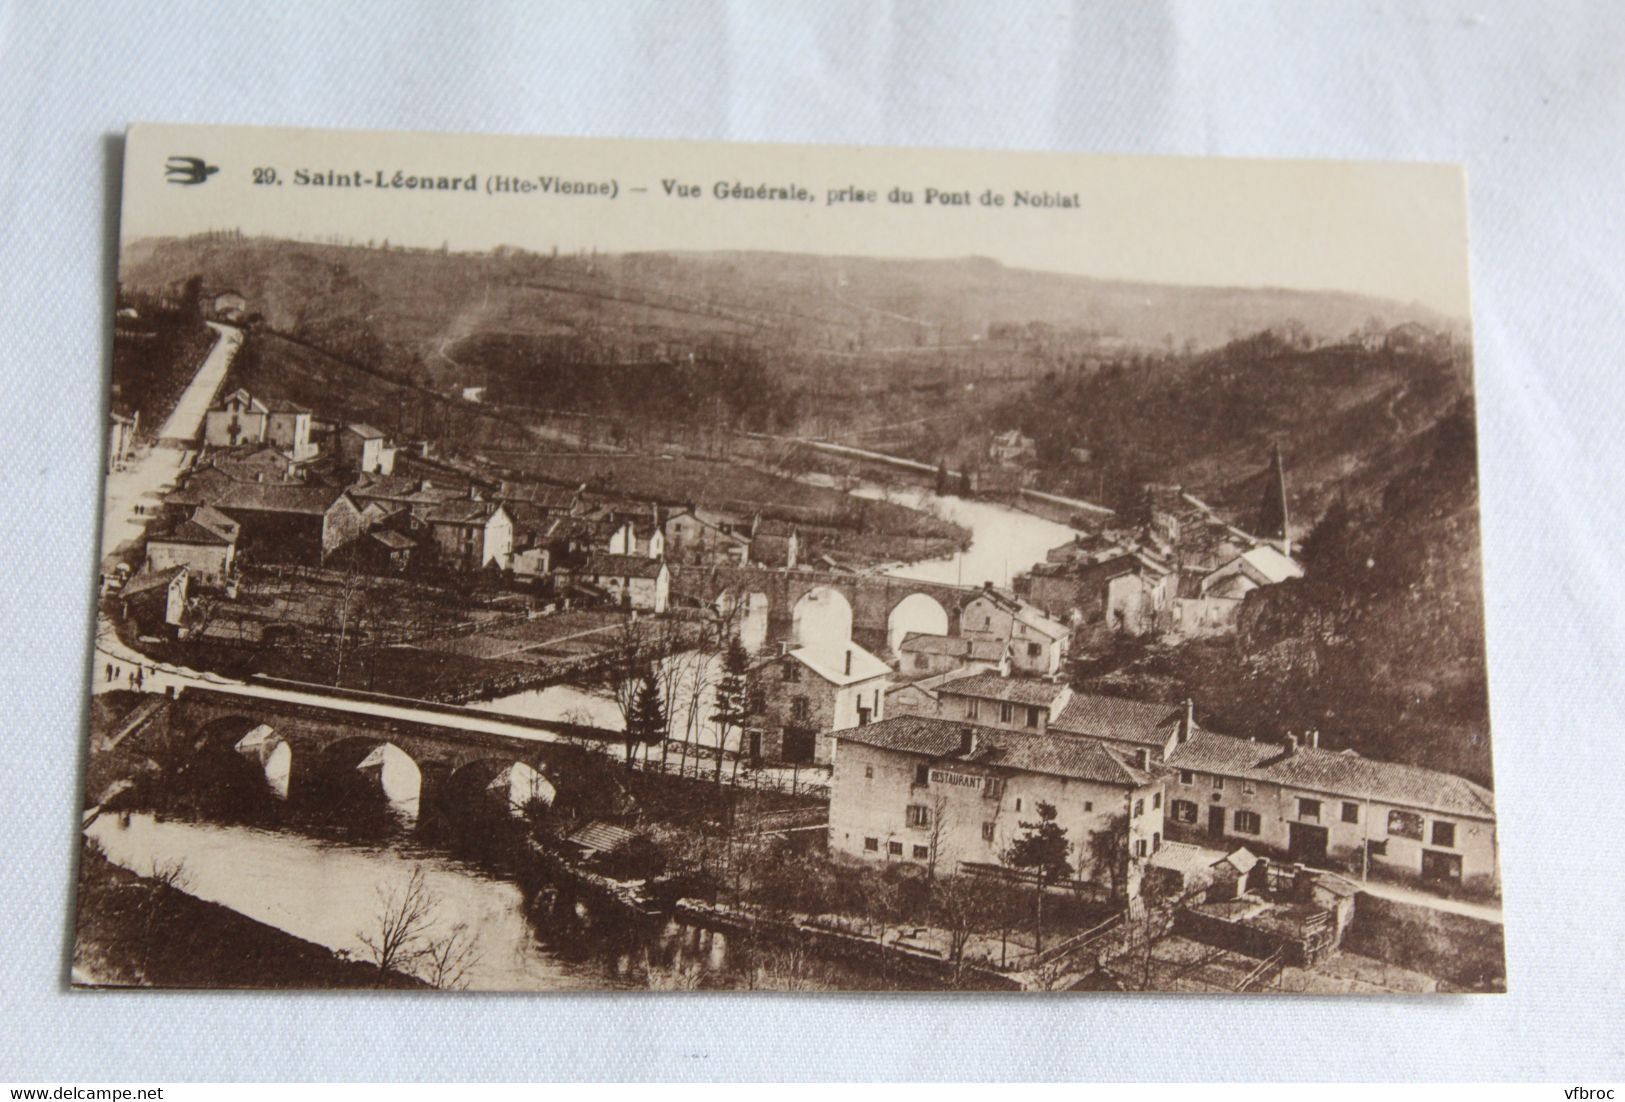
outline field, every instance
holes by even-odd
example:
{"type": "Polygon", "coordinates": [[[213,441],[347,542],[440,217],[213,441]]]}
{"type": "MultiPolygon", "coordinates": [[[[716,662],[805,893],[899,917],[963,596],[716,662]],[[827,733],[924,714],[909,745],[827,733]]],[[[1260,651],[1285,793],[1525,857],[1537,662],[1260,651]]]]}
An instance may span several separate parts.
{"type": "Polygon", "coordinates": [[[620,612],[580,610],[555,613],[520,623],[504,623],[467,634],[424,641],[416,645],[421,650],[473,659],[542,663],[561,658],[571,658],[596,653],[613,643],[613,629],[625,621],[620,612]]]}

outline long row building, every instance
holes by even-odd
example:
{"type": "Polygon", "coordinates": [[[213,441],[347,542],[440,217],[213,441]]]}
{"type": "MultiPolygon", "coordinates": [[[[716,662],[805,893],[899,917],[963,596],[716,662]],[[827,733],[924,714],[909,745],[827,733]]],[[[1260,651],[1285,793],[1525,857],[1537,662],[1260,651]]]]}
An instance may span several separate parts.
{"type": "Polygon", "coordinates": [[[1238,848],[1362,876],[1385,875],[1492,893],[1499,885],[1493,792],[1480,784],[1436,770],[1371,759],[1352,750],[1322,747],[1315,731],[1273,740],[1239,738],[1201,728],[1192,703],[1158,704],[1079,693],[1048,679],[982,671],[947,680],[937,686],[934,712],[902,715],[835,732],[829,839],[831,850],[857,860],[914,862],[937,869],[998,865],[1010,844],[1036,822],[1039,802],[1052,804],[1072,846],[1074,876],[1099,883],[1113,852],[1128,871],[1119,887],[1134,891],[1140,874],[1170,840],[1226,852],[1238,848]]]}

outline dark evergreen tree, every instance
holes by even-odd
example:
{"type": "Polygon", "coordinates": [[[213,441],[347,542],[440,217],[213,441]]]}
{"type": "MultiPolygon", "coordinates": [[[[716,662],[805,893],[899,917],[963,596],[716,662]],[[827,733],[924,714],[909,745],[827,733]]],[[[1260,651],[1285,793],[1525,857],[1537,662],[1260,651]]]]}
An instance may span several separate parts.
{"type": "Polygon", "coordinates": [[[1257,535],[1265,539],[1279,542],[1284,545],[1288,535],[1288,514],[1282,454],[1278,442],[1273,448],[1270,465],[1266,477],[1266,484],[1260,508],[1257,535]]]}
{"type": "Polygon", "coordinates": [[[1044,926],[1044,903],[1049,887],[1069,877],[1073,868],[1068,858],[1073,845],[1066,837],[1066,829],[1057,822],[1057,808],[1052,804],[1041,800],[1036,806],[1038,821],[1021,821],[1024,833],[1012,842],[1005,856],[1006,863],[1015,868],[1030,871],[1035,877],[1036,901],[1037,950],[1041,952],[1044,926]]]}
{"type": "Polygon", "coordinates": [[[633,767],[633,763],[637,746],[653,746],[663,740],[666,727],[664,709],[659,684],[652,669],[645,672],[635,692],[628,717],[625,737],[626,763],[629,772],[633,767]]]}
{"type": "Polygon", "coordinates": [[[711,718],[719,726],[716,778],[719,785],[722,781],[722,752],[729,728],[741,728],[750,713],[751,695],[748,673],[749,657],[737,634],[730,637],[728,647],[724,655],[723,670],[716,687],[715,708],[711,718]]]}

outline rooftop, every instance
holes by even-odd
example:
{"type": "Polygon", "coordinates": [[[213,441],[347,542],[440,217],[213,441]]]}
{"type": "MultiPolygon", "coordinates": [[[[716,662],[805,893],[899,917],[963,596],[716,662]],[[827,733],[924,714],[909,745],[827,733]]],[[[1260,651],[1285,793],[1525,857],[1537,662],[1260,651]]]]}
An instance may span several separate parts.
{"type": "Polygon", "coordinates": [[[1289,752],[1284,744],[1243,739],[1199,730],[1190,740],[1178,746],[1168,758],[1169,765],[1182,769],[1253,779],[1311,791],[1487,819],[1494,817],[1494,795],[1489,789],[1461,777],[1427,768],[1366,758],[1351,750],[1338,751],[1302,745],[1289,752]]]}
{"type": "Polygon", "coordinates": [[[597,552],[587,555],[578,575],[653,579],[658,577],[665,564],[662,560],[641,556],[597,552]]]}
{"type": "Polygon", "coordinates": [[[1166,743],[1175,726],[1183,717],[1183,709],[1178,705],[1139,701],[1100,695],[1074,693],[1060,714],[1051,724],[1052,729],[1063,733],[1160,747],[1166,743]]]}
{"type": "Polygon", "coordinates": [[[844,647],[816,649],[805,647],[790,651],[790,656],[801,662],[825,680],[837,685],[847,685],[889,674],[891,668],[883,661],[855,643],[848,643],[844,647]]]}
{"type": "Polygon", "coordinates": [[[121,589],[121,595],[126,599],[142,593],[167,587],[176,577],[187,573],[187,569],[183,564],[158,571],[142,570],[129,579],[121,589]]]}
{"type": "Polygon", "coordinates": [[[167,504],[192,505],[208,505],[223,511],[274,512],[318,516],[325,513],[343,493],[332,488],[302,483],[251,483],[223,481],[215,484],[188,487],[174,492],[164,498],[167,504]]]}
{"type": "Polygon", "coordinates": [[[1004,654],[1007,645],[995,640],[909,632],[905,636],[899,647],[900,653],[935,655],[976,660],[997,662],[1004,654]]]}
{"type": "Polygon", "coordinates": [[[519,501],[544,509],[554,510],[568,509],[578,500],[578,491],[567,487],[527,482],[503,481],[497,496],[504,501],[519,501]]]}
{"type": "Polygon", "coordinates": [[[997,673],[975,673],[941,685],[939,691],[945,694],[960,695],[1030,705],[1052,706],[1056,700],[1069,690],[1066,685],[1037,678],[1014,676],[1002,676],[997,673]]]}
{"type": "Polygon", "coordinates": [[[202,505],[195,509],[190,519],[199,524],[214,531],[221,536],[234,541],[240,531],[239,523],[225,514],[207,505],[202,505]]]}
{"type": "Polygon", "coordinates": [[[836,739],[894,751],[922,755],[945,761],[956,761],[1132,788],[1149,783],[1152,775],[1129,764],[1120,754],[1101,743],[1039,733],[1009,731],[934,717],[909,715],[833,732],[836,739]]]}
{"type": "Polygon", "coordinates": [[[383,439],[386,434],[364,422],[349,423],[345,427],[345,431],[352,433],[365,439],[383,439]]]}
{"type": "Polygon", "coordinates": [[[386,529],[373,529],[368,533],[370,537],[390,550],[407,550],[416,546],[416,542],[409,537],[394,530],[385,528],[386,529]]]}
{"type": "Polygon", "coordinates": [[[149,538],[149,543],[172,543],[213,546],[229,546],[234,542],[232,538],[188,518],[167,531],[152,534],[149,538]]]}
{"type": "Polygon", "coordinates": [[[263,405],[272,413],[311,413],[310,409],[288,399],[284,398],[270,398],[263,401],[263,405]]]}
{"type": "Polygon", "coordinates": [[[500,507],[482,500],[459,499],[445,501],[431,509],[425,517],[430,523],[453,524],[467,526],[483,526],[500,507]]]}
{"type": "Polygon", "coordinates": [[[1304,575],[1302,567],[1296,562],[1268,544],[1261,544],[1240,555],[1241,560],[1265,579],[1265,584],[1273,584],[1304,575]]]}

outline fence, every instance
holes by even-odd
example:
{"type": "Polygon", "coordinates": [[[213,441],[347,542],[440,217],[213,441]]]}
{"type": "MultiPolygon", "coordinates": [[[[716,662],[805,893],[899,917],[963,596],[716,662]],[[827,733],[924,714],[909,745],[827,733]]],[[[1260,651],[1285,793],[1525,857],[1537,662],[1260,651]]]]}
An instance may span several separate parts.
{"type": "Polygon", "coordinates": [[[1024,968],[1038,968],[1058,959],[1080,957],[1095,950],[1107,940],[1119,935],[1125,920],[1125,913],[1120,911],[1093,927],[1061,942],[1032,957],[1023,964],[1024,968]]]}
{"type": "MultiPolygon", "coordinates": [[[[738,755],[723,751],[720,783],[737,788],[773,792],[825,801],[830,798],[830,787],[822,771],[812,771],[810,781],[796,767],[748,765],[738,755]]],[[[648,753],[634,758],[633,766],[635,770],[716,782],[717,776],[717,749],[679,740],[667,740],[664,759],[654,756],[655,748],[650,748],[648,753]]]]}
{"type": "Polygon", "coordinates": [[[1278,980],[1285,965],[1286,950],[1284,946],[1258,964],[1234,989],[1238,993],[1258,989],[1278,980]]]}

